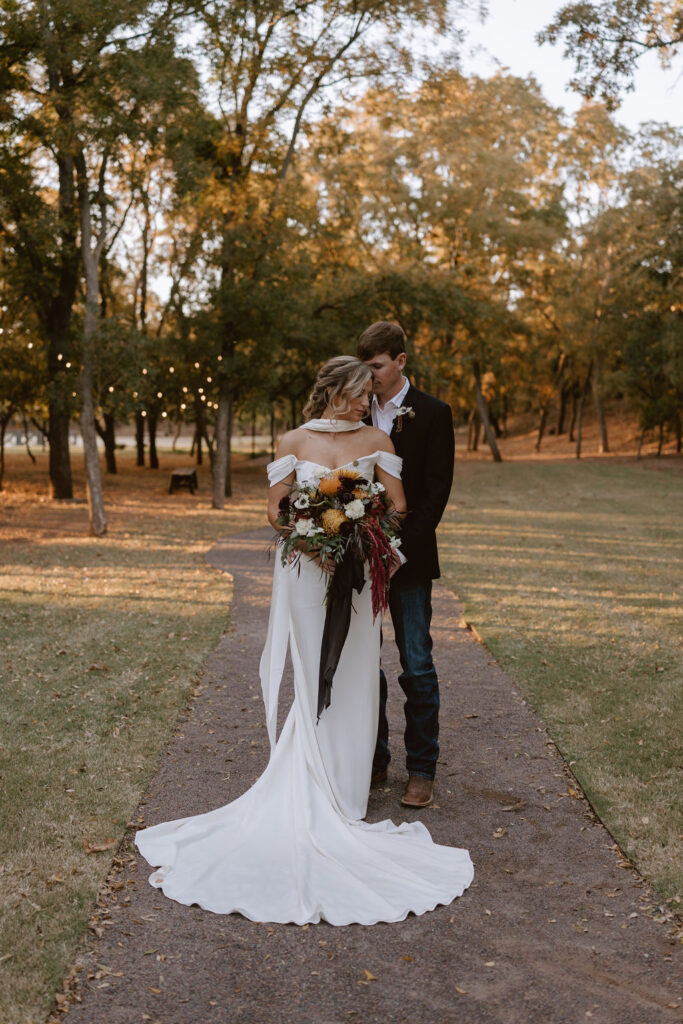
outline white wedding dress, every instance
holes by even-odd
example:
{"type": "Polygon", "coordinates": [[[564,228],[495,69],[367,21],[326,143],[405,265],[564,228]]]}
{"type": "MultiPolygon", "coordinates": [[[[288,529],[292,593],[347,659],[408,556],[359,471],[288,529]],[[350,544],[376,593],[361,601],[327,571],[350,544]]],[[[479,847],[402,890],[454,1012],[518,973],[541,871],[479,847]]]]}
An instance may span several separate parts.
{"type": "MultiPolygon", "coordinates": [[[[462,894],[473,878],[473,867],[467,850],[435,845],[423,823],[365,822],[377,726],[380,618],[373,622],[369,581],[354,597],[350,628],[333,684],[331,702],[316,724],[319,659],[325,616],[325,578],[312,560],[302,556],[299,566],[284,566],[276,555],[269,626],[260,668],[271,749],[269,765],[253,786],[236,801],[203,814],[167,822],[137,832],[136,844],[147,861],[156,868],[149,882],[175,901],[223,914],[237,912],[254,921],[305,924],[325,920],[333,925],[403,921],[409,913],[421,914],[462,894]],[[275,739],[278,691],[288,645],[294,670],[295,698],[276,744],[275,739]]],[[[271,486],[296,472],[298,482],[308,482],[328,469],[288,455],[267,466],[271,486]]],[[[400,478],[401,459],[381,450],[348,464],[372,480],[375,465],[400,478]]]]}

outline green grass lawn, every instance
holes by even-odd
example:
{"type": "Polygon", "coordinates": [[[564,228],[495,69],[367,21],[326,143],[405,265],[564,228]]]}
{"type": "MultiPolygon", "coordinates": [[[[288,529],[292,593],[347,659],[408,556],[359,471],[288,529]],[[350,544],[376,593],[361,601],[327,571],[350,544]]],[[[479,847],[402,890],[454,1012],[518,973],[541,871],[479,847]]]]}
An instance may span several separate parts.
{"type": "Polygon", "coordinates": [[[206,476],[199,495],[167,494],[168,474],[137,470],[124,457],[120,476],[105,480],[110,534],[99,541],[88,535],[85,505],[41,502],[37,476],[13,455],[8,484],[0,503],[0,673],[3,697],[0,720],[0,1020],[5,1024],[38,1024],[43,1021],[72,961],[118,844],[207,657],[229,623],[230,577],[206,564],[205,551],[222,535],[265,524],[265,471],[246,468],[236,481],[236,496],[222,513],[210,509],[206,476]]]}
{"type": "Polygon", "coordinates": [[[683,477],[680,460],[615,462],[607,459],[588,462],[457,462],[453,498],[439,535],[445,582],[464,600],[467,618],[540,715],[602,819],[639,869],[669,898],[681,893],[681,762],[683,655],[683,477]]]}

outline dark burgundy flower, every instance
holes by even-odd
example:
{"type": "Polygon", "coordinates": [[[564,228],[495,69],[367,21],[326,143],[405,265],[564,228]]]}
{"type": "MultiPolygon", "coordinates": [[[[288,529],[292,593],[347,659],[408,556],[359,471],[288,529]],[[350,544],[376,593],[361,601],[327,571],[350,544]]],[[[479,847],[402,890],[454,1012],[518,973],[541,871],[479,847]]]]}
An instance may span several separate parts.
{"type": "Polygon", "coordinates": [[[343,490],[340,495],[340,499],[343,504],[347,504],[352,501],[353,501],[355,497],[352,491],[348,490],[343,490]]]}
{"type": "Polygon", "coordinates": [[[353,531],[354,528],[353,523],[347,520],[340,525],[339,530],[339,534],[343,536],[349,536],[353,531]]]}
{"type": "Polygon", "coordinates": [[[289,513],[291,504],[289,496],[285,495],[280,500],[278,504],[279,510],[283,513],[289,513]]]}

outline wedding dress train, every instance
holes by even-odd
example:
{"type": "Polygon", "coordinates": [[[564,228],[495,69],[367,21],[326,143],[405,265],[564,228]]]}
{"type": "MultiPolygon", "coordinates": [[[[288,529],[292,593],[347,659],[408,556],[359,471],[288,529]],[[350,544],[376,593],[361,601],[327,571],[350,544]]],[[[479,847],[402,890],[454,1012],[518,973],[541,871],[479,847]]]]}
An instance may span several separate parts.
{"type": "MultiPolygon", "coordinates": [[[[268,634],[261,662],[261,676],[271,748],[269,765],[253,786],[236,801],[206,813],[160,824],[137,832],[136,844],[150,865],[160,865],[150,876],[150,883],[181,904],[196,904],[215,913],[238,912],[250,920],[284,923],[370,924],[403,920],[410,913],[421,914],[460,895],[473,879],[473,866],[466,850],[434,844],[423,823],[365,822],[377,726],[380,619],[373,622],[369,581],[354,601],[350,628],[332,688],[332,702],[316,723],[319,658],[325,615],[325,580],[313,560],[302,556],[299,566],[282,566],[276,557],[268,634]],[[288,644],[294,671],[295,698],[279,738],[274,743],[278,691],[288,644]]],[[[296,470],[298,482],[308,482],[329,469],[287,455],[267,467],[271,486],[296,470]]],[[[402,460],[385,452],[377,452],[352,463],[369,480],[376,465],[398,478],[402,460]]]]}

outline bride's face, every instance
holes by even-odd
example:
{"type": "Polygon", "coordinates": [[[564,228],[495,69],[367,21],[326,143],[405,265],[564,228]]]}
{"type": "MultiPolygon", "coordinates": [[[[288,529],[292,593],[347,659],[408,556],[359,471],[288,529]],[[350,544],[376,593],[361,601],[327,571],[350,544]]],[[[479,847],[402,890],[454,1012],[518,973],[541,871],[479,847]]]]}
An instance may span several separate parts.
{"type": "Polygon", "coordinates": [[[334,408],[330,406],[330,411],[332,415],[339,419],[347,420],[355,422],[360,422],[368,413],[372,396],[373,384],[371,377],[367,382],[362,393],[353,397],[349,396],[346,392],[342,393],[342,401],[338,403],[342,408],[347,407],[345,411],[335,412],[334,408]]]}

